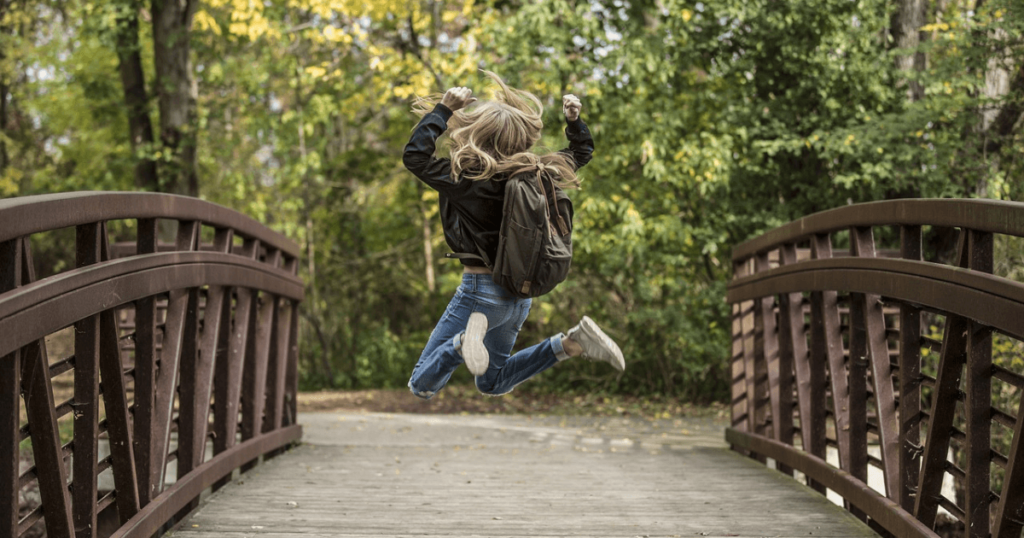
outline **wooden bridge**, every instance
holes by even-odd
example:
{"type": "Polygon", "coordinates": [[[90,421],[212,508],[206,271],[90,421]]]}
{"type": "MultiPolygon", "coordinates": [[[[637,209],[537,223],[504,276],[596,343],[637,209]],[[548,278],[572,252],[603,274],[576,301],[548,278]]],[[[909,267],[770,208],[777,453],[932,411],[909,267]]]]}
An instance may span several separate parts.
{"type": "Polygon", "coordinates": [[[1024,520],[1024,411],[1020,407],[1024,381],[1024,285],[1002,274],[995,251],[1022,248],[1024,204],[961,200],[906,200],[857,205],[812,215],[735,247],[729,299],[733,306],[733,421],[724,433],[711,423],[658,431],[657,424],[540,424],[522,417],[433,417],[296,413],[298,305],[303,298],[295,244],[247,217],[199,200],[159,194],[81,193],[0,200],[0,537],[149,537],[173,528],[174,536],[538,536],[866,536],[933,537],[939,511],[961,522],[965,537],[1019,538],[1024,520]],[[75,237],[75,259],[56,275],[36,275],[33,254],[62,234],[75,237]],[[960,238],[951,260],[923,258],[922,233],[929,228],[960,238]]]}

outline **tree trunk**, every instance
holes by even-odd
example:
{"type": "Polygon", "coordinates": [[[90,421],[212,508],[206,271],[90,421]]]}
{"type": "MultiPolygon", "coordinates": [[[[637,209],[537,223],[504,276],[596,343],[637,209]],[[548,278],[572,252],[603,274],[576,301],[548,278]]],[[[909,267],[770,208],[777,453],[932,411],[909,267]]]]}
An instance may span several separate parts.
{"type": "Polygon", "coordinates": [[[152,0],[153,33],[155,58],[156,88],[159,98],[160,136],[163,147],[173,155],[172,168],[165,175],[166,190],[198,197],[197,154],[197,117],[196,112],[197,86],[191,69],[189,35],[198,0],[152,0]]]}
{"type": "MultiPolygon", "coordinates": [[[[140,54],[138,14],[139,8],[136,1],[130,1],[119,14],[116,33],[116,44],[119,63],[119,69],[128,117],[131,148],[138,155],[145,149],[152,148],[154,140],[152,124],[149,114],[148,100],[140,54]]],[[[156,161],[148,157],[139,157],[134,170],[136,187],[155,192],[160,190],[156,161]]]]}
{"type": "MultiPolygon", "coordinates": [[[[927,59],[924,53],[916,50],[921,42],[921,34],[919,29],[926,24],[926,8],[927,2],[923,0],[899,0],[899,8],[896,14],[892,32],[897,48],[914,51],[909,54],[897,56],[896,61],[896,67],[902,71],[923,71],[926,67],[927,59]]],[[[911,102],[919,100],[924,97],[924,88],[917,80],[907,80],[907,96],[911,102]]]]}
{"type": "MultiPolygon", "coordinates": [[[[4,73],[6,69],[0,72],[0,177],[4,174],[9,164],[9,160],[6,142],[8,119],[7,105],[9,89],[8,81],[4,73]]],[[[0,0],[0,21],[4,20],[8,7],[8,0],[0,0]]],[[[0,49],[0,67],[2,67],[6,60],[6,55],[2,49],[0,49]]],[[[7,29],[0,26],[0,33],[7,34],[7,29]]]]}

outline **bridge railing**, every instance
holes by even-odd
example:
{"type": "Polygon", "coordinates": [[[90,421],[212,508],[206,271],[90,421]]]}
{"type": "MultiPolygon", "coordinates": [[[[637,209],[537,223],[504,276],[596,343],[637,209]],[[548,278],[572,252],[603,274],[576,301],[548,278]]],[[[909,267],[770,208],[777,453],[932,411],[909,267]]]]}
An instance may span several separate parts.
{"type": "Polygon", "coordinates": [[[195,506],[202,491],[223,484],[237,468],[245,469],[302,437],[296,418],[298,304],[303,298],[303,285],[297,275],[298,248],[292,241],[245,216],[209,202],[171,195],[135,193],[71,193],[0,200],[0,536],[102,537],[148,537],[195,506]],[[35,238],[74,229],[75,251],[71,269],[37,280],[32,247],[35,238]],[[112,257],[107,224],[135,232],[135,244],[112,257]],[[60,347],[66,356],[52,356],[48,349],[60,347]]]}
{"type": "Polygon", "coordinates": [[[804,217],[737,246],[733,252],[734,274],[727,297],[732,306],[732,426],[726,435],[733,448],[765,462],[768,457],[787,475],[799,470],[813,489],[838,492],[850,510],[876,528],[900,537],[932,536],[940,507],[964,524],[966,537],[1020,538],[1024,516],[1024,408],[1020,407],[1024,384],[1024,283],[992,274],[994,235],[1020,249],[1024,235],[1024,204],[974,200],[897,200],[849,206],[804,217]],[[959,239],[953,265],[923,259],[922,228],[955,229],[959,239]],[[993,337],[1001,350],[1017,360],[993,362],[993,337]],[[840,254],[833,244],[849,244],[849,254],[840,254]],[[885,251],[876,238],[897,248],[885,251]],[[878,478],[869,486],[869,467],[878,478]]]}

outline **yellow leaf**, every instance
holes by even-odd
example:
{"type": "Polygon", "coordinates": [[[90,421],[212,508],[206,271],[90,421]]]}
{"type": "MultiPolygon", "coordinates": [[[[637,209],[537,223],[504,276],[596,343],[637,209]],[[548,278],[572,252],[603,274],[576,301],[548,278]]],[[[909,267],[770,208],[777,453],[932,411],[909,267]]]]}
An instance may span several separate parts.
{"type": "Polygon", "coordinates": [[[683,9],[681,13],[682,19],[683,17],[684,22],[689,22],[691,19],[693,15],[692,11],[691,11],[687,9],[683,9]]]}

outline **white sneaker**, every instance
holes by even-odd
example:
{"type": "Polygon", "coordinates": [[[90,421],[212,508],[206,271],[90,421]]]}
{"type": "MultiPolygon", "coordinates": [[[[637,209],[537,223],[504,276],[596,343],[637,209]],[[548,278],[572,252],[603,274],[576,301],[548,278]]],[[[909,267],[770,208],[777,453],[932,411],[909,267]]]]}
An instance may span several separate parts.
{"type": "Polygon", "coordinates": [[[589,360],[606,362],[620,372],[624,371],[625,365],[622,353],[618,345],[600,329],[590,317],[584,316],[578,325],[568,331],[567,336],[579,344],[583,349],[583,357],[589,360]]]}
{"type": "Polygon", "coordinates": [[[461,352],[466,365],[470,372],[475,376],[480,376],[485,373],[489,365],[489,355],[484,343],[484,337],[487,331],[488,323],[486,315],[480,312],[473,312],[470,316],[463,338],[461,352]]]}

